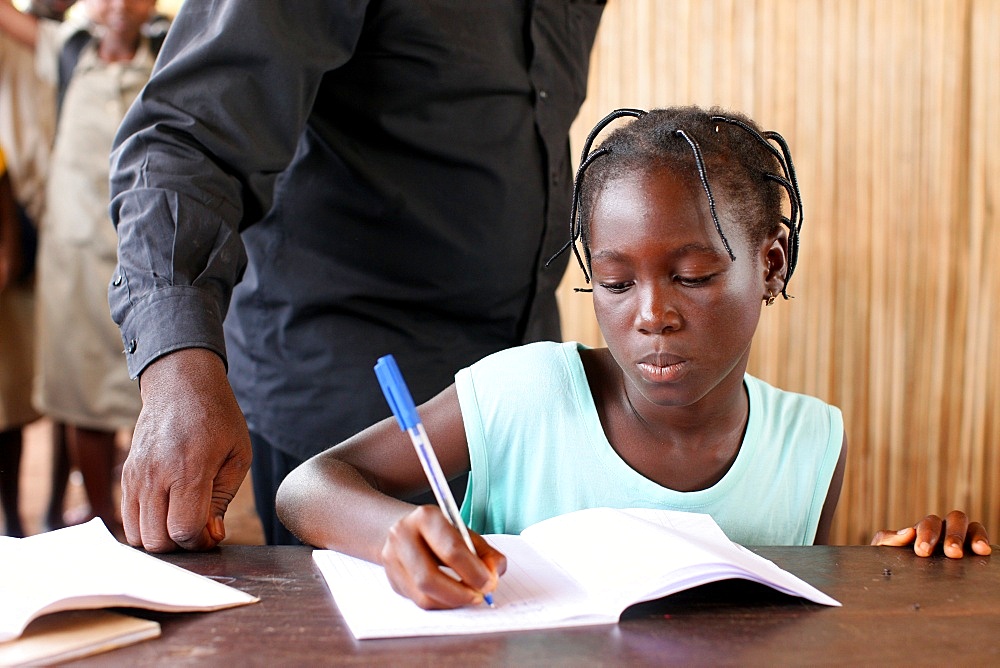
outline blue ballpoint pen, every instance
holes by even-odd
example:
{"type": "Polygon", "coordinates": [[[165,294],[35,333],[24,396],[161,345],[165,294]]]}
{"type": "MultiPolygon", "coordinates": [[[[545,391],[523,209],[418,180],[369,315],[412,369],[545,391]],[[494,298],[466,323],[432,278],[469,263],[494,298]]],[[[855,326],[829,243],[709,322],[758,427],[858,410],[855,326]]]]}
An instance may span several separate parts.
{"type": "MultiPolygon", "coordinates": [[[[456,503],[417,411],[409,391],[392,354],[379,358],[374,369],[382,390],[390,407],[402,430],[408,433],[439,506],[450,523],[456,527],[471,552],[477,554],[469,533],[462,519],[456,503]]],[[[487,592],[483,597],[488,606],[493,607],[493,596],[487,592]]]]}

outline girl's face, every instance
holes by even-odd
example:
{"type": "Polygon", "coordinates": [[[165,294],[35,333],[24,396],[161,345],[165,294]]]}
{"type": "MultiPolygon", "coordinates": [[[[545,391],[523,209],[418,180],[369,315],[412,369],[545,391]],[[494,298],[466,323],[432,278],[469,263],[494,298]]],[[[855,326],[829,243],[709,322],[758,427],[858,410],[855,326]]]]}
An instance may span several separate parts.
{"type": "Polygon", "coordinates": [[[693,406],[717,396],[720,400],[741,389],[751,343],[758,321],[763,298],[770,292],[780,292],[785,260],[785,236],[777,233],[755,249],[729,220],[728,209],[717,201],[717,213],[737,260],[731,261],[714,226],[705,193],[696,175],[661,168],[647,174],[633,174],[608,182],[595,201],[590,223],[590,232],[595,314],[610,351],[622,370],[629,401],[637,408],[693,406]]]}

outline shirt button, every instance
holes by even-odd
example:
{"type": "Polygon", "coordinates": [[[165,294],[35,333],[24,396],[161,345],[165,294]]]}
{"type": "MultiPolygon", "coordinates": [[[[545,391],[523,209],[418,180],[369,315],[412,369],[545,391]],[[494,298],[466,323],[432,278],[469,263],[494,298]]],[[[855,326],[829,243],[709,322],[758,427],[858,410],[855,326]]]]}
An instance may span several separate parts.
{"type": "Polygon", "coordinates": [[[544,100],[548,99],[548,94],[547,90],[543,89],[542,89],[538,91],[538,95],[539,99],[544,100]]]}
{"type": "Polygon", "coordinates": [[[117,274],[114,278],[112,283],[114,287],[117,287],[121,285],[123,280],[121,274],[117,274]]]}
{"type": "Polygon", "coordinates": [[[126,354],[133,354],[137,348],[137,343],[136,339],[131,339],[128,343],[125,350],[126,354]]]}

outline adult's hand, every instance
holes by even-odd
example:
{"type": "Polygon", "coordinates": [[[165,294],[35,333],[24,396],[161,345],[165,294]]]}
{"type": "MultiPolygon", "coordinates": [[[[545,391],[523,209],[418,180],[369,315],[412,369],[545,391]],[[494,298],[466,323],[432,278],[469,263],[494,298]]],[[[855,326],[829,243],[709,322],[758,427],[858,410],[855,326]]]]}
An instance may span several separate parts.
{"type": "Polygon", "coordinates": [[[155,553],[178,549],[203,550],[216,546],[225,536],[223,516],[249,469],[252,456],[248,428],[230,387],[222,359],[211,350],[192,348],[168,354],[147,367],[140,380],[143,404],[122,476],[122,515],[126,537],[130,544],[155,553]]]}

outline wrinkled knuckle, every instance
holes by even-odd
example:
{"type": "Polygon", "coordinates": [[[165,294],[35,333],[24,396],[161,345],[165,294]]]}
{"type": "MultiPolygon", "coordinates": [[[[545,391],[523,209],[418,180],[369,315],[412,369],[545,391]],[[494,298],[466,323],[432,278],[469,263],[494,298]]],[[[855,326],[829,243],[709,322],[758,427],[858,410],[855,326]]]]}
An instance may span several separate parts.
{"type": "Polygon", "coordinates": [[[212,505],[219,508],[226,509],[235,497],[237,491],[231,491],[217,487],[212,489],[212,505]]]}
{"type": "Polygon", "coordinates": [[[177,545],[168,539],[163,538],[161,539],[144,539],[142,542],[142,546],[145,551],[152,553],[163,553],[175,551],[177,549],[177,545]]]}
{"type": "Polygon", "coordinates": [[[198,542],[201,536],[201,527],[196,528],[182,527],[174,527],[169,530],[169,535],[171,540],[178,545],[189,549],[198,542]]]}

